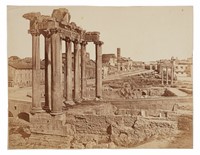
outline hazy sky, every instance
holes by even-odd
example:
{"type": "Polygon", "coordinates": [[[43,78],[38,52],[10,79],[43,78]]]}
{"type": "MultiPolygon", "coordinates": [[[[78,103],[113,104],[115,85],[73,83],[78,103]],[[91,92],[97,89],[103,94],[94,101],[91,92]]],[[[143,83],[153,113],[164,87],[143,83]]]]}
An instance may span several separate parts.
{"type": "MultiPolygon", "coordinates": [[[[116,53],[117,47],[121,48],[121,54],[126,57],[130,57],[134,60],[140,60],[145,61],[156,60],[166,58],[171,58],[171,56],[177,57],[181,59],[184,58],[191,57],[193,50],[193,11],[192,7],[149,7],[72,7],[66,6],[71,15],[71,21],[75,22],[79,26],[88,31],[99,31],[101,39],[104,42],[102,52],[105,53],[116,53]]],[[[27,33],[29,26],[29,21],[23,18],[22,15],[29,12],[40,12],[45,15],[51,15],[53,9],[61,7],[30,7],[8,6],[8,56],[16,55],[22,58],[25,57],[31,56],[31,35],[27,33]]],[[[95,47],[93,43],[88,43],[87,50],[94,60],[95,55],[95,47]]],[[[40,48],[41,58],[44,58],[44,40],[41,34],[41,44],[40,48]]],[[[64,53],[64,45],[62,50],[64,53]]]]}

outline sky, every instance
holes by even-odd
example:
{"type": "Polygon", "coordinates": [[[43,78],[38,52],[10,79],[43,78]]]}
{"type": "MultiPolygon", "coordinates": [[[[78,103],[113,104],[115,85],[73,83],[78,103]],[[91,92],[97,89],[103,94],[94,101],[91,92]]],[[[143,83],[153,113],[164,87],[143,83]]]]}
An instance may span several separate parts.
{"type": "MultiPolygon", "coordinates": [[[[61,6],[49,7],[40,6],[34,7],[8,6],[7,10],[8,30],[8,56],[16,55],[22,58],[27,57],[31,57],[32,51],[31,52],[32,47],[31,36],[28,32],[29,26],[29,21],[23,18],[23,14],[30,12],[40,12],[45,15],[51,15],[53,9],[60,8],[67,8],[71,15],[71,22],[75,22],[79,26],[88,31],[99,31],[101,39],[104,43],[102,47],[102,53],[115,53],[116,55],[117,48],[121,48],[121,55],[125,57],[129,57],[136,61],[152,61],[162,59],[170,59],[172,56],[181,59],[185,59],[192,56],[193,50],[193,8],[189,6],[175,6],[167,7],[168,6],[158,7],[146,6],[140,7],[84,7],[61,6]]],[[[87,52],[89,52],[92,59],[95,59],[95,47],[93,43],[88,43],[87,48],[87,52]]],[[[40,51],[41,59],[44,58],[44,39],[41,34],[40,41],[40,51]]],[[[63,43],[62,52],[64,52],[64,41],[63,43]]]]}

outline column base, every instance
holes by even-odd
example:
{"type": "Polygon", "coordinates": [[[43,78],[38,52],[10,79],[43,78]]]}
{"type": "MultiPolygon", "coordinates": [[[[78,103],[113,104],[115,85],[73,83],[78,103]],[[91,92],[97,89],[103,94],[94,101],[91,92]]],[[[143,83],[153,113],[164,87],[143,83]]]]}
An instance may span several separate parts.
{"type": "Polygon", "coordinates": [[[93,100],[98,101],[100,101],[104,99],[101,97],[97,97],[93,100]]]}
{"type": "Polygon", "coordinates": [[[50,112],[50,115],[54,116],[61,115],[64,113],[62,112],[50,112]]]}
{"type": "Polygon", "coordinates": [[[63,102],[65,105],[75,105],[75,102],[71,100],[69,101],[67,100],[63,102]]]}
{"type": "Polygon", "coordinates": [[[80,104],[82,101],[82,99],[74,99],[74,101],[76,104],[80,104]]]}
{"type": "Polygon", "coordinates": [[[44,106],[43,109],[44,110],[47,112],[50,112],[50,110],[49,106],[44,106]]]}
{"type": "Polygon", "coordinates": [[[83,97],[82,96],[82,101],[87,101],[88,99],[89,98],[83,97]]]}
{"type": "Polygon", "coordinates": [[[40,113],[44,113],[45,111],[41,108],[39,108],[33,107],[30,112],[31,114],[40,113]]]}

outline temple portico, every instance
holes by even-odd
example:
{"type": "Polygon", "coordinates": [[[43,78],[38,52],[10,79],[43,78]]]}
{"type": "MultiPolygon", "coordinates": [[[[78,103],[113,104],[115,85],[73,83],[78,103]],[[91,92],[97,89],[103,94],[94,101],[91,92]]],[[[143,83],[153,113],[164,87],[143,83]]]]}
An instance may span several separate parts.
{"type": "Polygon", "coordinates": [[[28,32],[32,35],[32,57],[33,61],[32,80],[32,113],[44,112],[44,110],[48,111],[53,115],[57,115],[62,113],[63,96],[65,97],[64,104],[74,104],[74,102],[80,101],[86,98],[86,73],[85,75],[86,67],[86,47],[89,42],[93,42],[95,44],[96,62],[96,75],[95,79],[96,95],[96,99],[102,99],[102,46],[103,42],[100,39],[100,32],[87,32],[81,28],[77,26],[74,22],[70,22],[71,16],[67,9],[55,9],[51,16],[45,16],[38,13],[28,13],[22,16],[30,21],[30,28],[28,32]],[[41,98],[39,72],[40,74],[40,36],[43,36],[45,41],[44,40],[45,47],[44,51],[45,59],[45,104],[43,108],[41,106],[41,98]],[[65,69],[65,90],[63,95],[62,86],[62,49],[61,49],[63,40],[65,43],[66,64],[65,69]],[[74,52],[74,81],[72,78],[72,52],[74,52]]]}

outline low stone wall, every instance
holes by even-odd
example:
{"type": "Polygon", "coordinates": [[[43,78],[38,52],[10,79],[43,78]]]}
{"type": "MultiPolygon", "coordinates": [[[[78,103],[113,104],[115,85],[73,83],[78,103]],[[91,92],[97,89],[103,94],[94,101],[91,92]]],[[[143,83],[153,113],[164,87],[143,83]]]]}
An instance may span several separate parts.
{"type": "Polygon", "coordinates": [[[48,135],[58,135],[63,137],[72,136],[72,140],[68,144],[70,148],[102,148],[129,147],[133,147],[138,144],[143,142],[151,138],[154,138],[158,136],[171,135],[177,129],[177,125],[176,121],[171,121],[164,119],[152,120],[141,117],[135,116],[114,116],[116,115],[111,116],[85,115],[71,115],[66,113],[66,114],[59,116],[53,117],[47,114],[46,115],[42,114],[33,115],[31,118],[31,132],[36,133],[48,135]]]}
{"type": "Polygon", "coordinates": [[[22,112],[30,113],[31,107],[31,102],[27,101],[19,100],[11,100],[9,99],[8,103],[9,107],[8,105],[8,110],[12,113],[14,117],[17,117],[18,114],[22,112]]]}
{"type": "MultiPolygon", "coordinates": [[[[32,142],[35,148],[131,148],[152,139],[159,137],[166,137],[173,135],[179,129],[184,130],[184,126],[187,122],[188,119],[192,120],[192,118],[187,117],[177,117],[176,111],[178,107],[177,103],[187,102],[192,104],[192,97],[179,98],[175,98],[142,99],[133,100],[109,101],[99,101],[96,103],[93,101],[74,106],[73,108],[69,109],[61,115],[53,116],[47,113],[39,113],[34,115],[30,114],[30,128],[31,134],[28,140],[24,141],[24,143],[20,146],[25,148],[29,148],[33,147],[32,142]]],[[[30,103],[24,103],[24,105],[30,105],[30,103]]]]}

